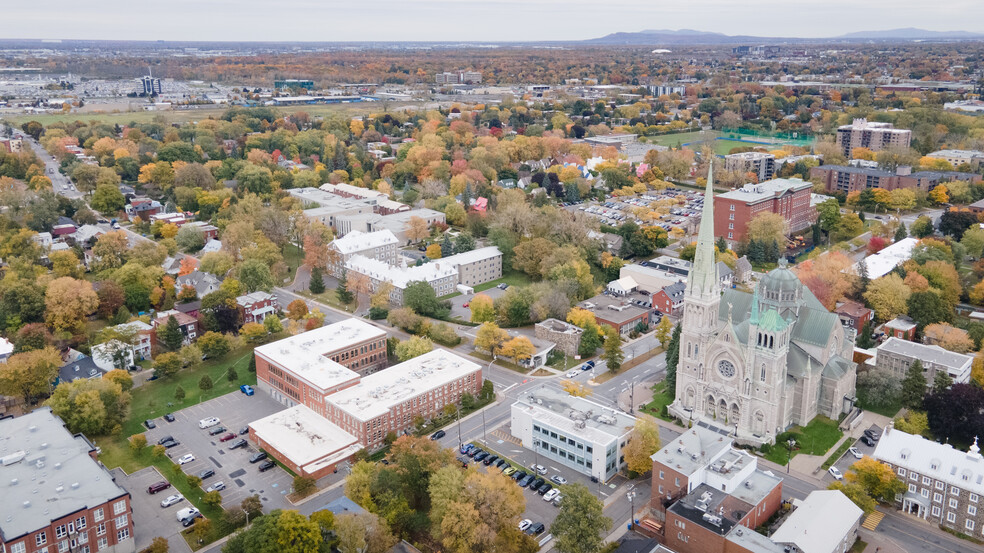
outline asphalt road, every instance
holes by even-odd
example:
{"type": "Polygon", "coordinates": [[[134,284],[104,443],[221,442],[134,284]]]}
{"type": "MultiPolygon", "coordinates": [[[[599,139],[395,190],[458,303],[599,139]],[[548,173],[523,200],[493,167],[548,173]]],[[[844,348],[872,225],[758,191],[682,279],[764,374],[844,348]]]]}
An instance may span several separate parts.
{"type": "Polygon", "coordinates": [[[28,135],[21,133],[22,142],[31,150],[45,163],[45,174],[51,179],[54,191],[58,194],[73,199],[83,197],[83,193],[78,190],[69,178],[59,172],[60,164],[49,155],[38,142],[28,135]]]}

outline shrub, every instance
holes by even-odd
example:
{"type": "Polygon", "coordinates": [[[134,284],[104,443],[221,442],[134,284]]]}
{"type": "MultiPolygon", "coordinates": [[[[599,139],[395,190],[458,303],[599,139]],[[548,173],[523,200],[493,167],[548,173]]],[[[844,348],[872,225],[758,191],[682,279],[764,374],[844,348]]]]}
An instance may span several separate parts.
{"type": "Polygon", "coordinates": [[[369,311],[369,318],[372,320],[379,320],[386,319],[389,314],[389,310],[385,308],[377,307],[371,307],[369,311]]]}

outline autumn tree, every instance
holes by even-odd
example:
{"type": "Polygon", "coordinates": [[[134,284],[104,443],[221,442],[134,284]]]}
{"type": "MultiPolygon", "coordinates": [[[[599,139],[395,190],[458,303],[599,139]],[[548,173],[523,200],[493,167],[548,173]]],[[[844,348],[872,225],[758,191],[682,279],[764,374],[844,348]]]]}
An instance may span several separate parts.
{"type": "Polygon", "coordinates": [[[834,481],[828,487],[828,489],[840,491],[867,515],[875,511],[878,502],[870,496],[861,484],[842,481],[834,481]]]}
{"type": "Polygon", "coordinates": [[[478,293],[469,301],[469,308],[471,312],[471,321],[477,323],[491,322],[495,320],[495,310],[493,304],[493,300],[486,294],[478,293]]]}
{"type": "Polygon", "coordinates": [[[603,327],[605,338],[603,345],[604,350],[601,358],[606,362],[608,370],[613,373],[617,373],[621,368],[624,357],[621,345],[621,338],[616,330],[612,326],[604,325],[603,327]]]}
{"type": "Polygon", "coordinates": [[[891,320],[901,315],[906,314],[908,310],[907,303],[911,293],[910,289],[895,272],[889,274],[874,280],[868,286],[867,290],[864,294],[864,298],[874,311],[878,320],[883,322],[891,320]]]}
{"type": "Polygon", "coordinates": [[[442,249],[440,244],[435,243],[427,247],[425,254],[427,258],[433,260],[440,259],[442,256],[442,249]]]}
{"type": "Polygon", "coordinates": [[[517,336],[505,341],[501,346],[500,355],[513,359],[514,362],[521,363],[529,360],[536,351],[531,341],[526,336],[517,336]]]}
{"type": "Polygon", "coordinates": [[[747,223],[746,234],[749,240],[753,240],[760,243],[767,244],[775,243],[780,245],[782,250],[784,248],[788,225],[785,219],[780,214],[769,212],[764,212],[755,216],[747,223]]]}
{"type": "Polygon", "coordinates": [[[426,220],[416,216],[411,216],[408,220],[406,225],[405,232],[408,238],[413,242],[419,242],[430,235],[430,229],[426,220]]]}
{"type": "Polygon", "coordinates": [[[589,491],[587,487],[579,483],[565,485],[564,497],[557,516],[550,528],[550,532],[556,538],[555,547],[562,553],[597,553],[602,547],[604,540],[602,533],[608,531],[612,525],[612,520],[603,515],[603,503],[589,491]]]}
{"type": "Polygon", "coordinates": [[[5,363],[0,364],[0,395],[4,395],[23,398],[26,404],[30,404],[32,400],[48,394],[62,364],[61,357],[56,349],[50,346],[15,354],[9,357],[5,363]]]}
{"type": "Polygon", "coordinates": [[[47,324],[56,331],[67,331],[79,334],[83,329],[85,317],[95,312],[99,305],[99,299],[90,282],[69,277],[62,277],[54,280],[50,283],[45,294],[46,320],[47,324]]]}
{"type": "Polygon", "coordinates": [[[288,318],[295,321],[303,318],[309,312],[306,302],[302,299],[297,299],[290,302],[287,307],[287,314],[288,318]]]}
{"type": "Polygon", "coordinates": [[[424,354],[433,350],[433,343],[428,337],[412,336],[410,339],[402,341],[396,346],[396,356],[402,362],[424,354]]]}
{"type": "Polygon", "coordinates": [[[573,380],[565,379],[561,381],[561,386],[564,391],[573,396],[578,397],[586,397],[591,394],[591,390],[586,385],[573,380]]]}
{"type": "Polygon", "coordinates": [[[854,463],[844,476],[845,480],[849,483],[856,483],[862,486],[869,495],[876,500],[885,502],[894,501],[896,496],[905,492],[906,486],[890,466],[867,456],[854,463]]]}
{"type": "Polygon", "coordinates": [[[670,321],[668,316],[663,316],[660,321],[656,326],[654,334],[662,347],[666,349],[669,344],[673,330],[674,324],[670,321]]]}
{"type": "Polygon", "coordinates": [[[852,260],[841,252],[827,252],[827,253],[799,264],[796,270],[797,275],[802,283],[807,286],[810,290],[824,306],[831,310],[835,308],[836,302],[842,299],[845,295],[849,295],[856,285],[857,279],[855,275],[843,272],[852,266],[852,260]]]}
{"type": "Polygon", "coordinates": [[[130,403],[130,394],[122,390],[119,384],[107,379],[97,379],[81,378],[71,382],[61,383],[46,403],[65,423],[71,432],[80,432],[90,436],[107,434],[117,431],[128,415],[130,403]]]}
{"type": "Polygon", "coordinates": [[[386,522],[376,515],[371,513],[361,513],[359,514],[343,514],[336,517],[335,530],[338,541],[338,550],[342,553],[384,553],[397,542],[386,522]]]}
{"type": "Polygon", "coordinates": [[[629,441],[623,452],[629,470],[642,475],[652,470],[652,461],[651,456],[660,449],[661,443],[658,426],[652,421],[648,419],[638,418],[630,436],[629,441]]]}
{"type": "Polygon", "coordinates": [[[476,332],[474,343],[475,348],[489,352],[494,356],[498,354],[502,346],[509,338],[508,333],[493,322],[485,322],[480,326],[476,332]]]}

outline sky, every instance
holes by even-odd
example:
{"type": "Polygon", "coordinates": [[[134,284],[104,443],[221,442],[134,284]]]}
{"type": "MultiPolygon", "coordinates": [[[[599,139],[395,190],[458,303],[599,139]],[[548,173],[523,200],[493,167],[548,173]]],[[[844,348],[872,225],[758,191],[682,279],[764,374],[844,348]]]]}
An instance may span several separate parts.
{"type": "Polygon", "coordinates": [[[365,1],[309,0],[170,0],[159,2],[124,0],[50,0],[43,2],[0,0],[0,38],[218,41],[502,41],[583,40],[617,32],[631,32],[649,29],[684,29],[759,36],[830,37],[850,32],[915,27],[939,31],[959,30],[984,33],[981,0],[741,0],[369,0],[365,1]]]}

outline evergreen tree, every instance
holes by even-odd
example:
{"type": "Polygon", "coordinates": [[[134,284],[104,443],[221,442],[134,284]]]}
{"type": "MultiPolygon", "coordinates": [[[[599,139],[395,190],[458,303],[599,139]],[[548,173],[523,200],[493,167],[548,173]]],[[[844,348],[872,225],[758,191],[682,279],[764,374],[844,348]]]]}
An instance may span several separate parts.
{"type": "Polygon", "coordinates": [[[339,301],[345,304],[350,303],[353,299],[353,295],[347,288],[347,277],[345,273],[343,273],[340,279],[336,288],[336,295],[339,301]]]}
{"type": "Polygon", "coordinates": [[[907,237],[908,236],[908,232],[903,222],[900,221],[899,227],[897,229],[894,236],[894,240],[897,242],[907,237]]]}
{"type": "Polygon", "coordinates": [[[863,294],[867,291],[870,281],[869,273],[867,268],[867,264],[862,262],[863,263],[859,263],[859,286],[855,296],[863,302],[864,302],[864,298],[863,294]]]}
{"type": "Polygon", "coordinates": [[[855,343],[856,346],[863,349],[869,349],[875,346],[874,341],[871,336],[873,331],[872,326],[870,321],[867,321],[858,332],[855,343]]]}
{"type": "Polygon", "coordinates": [[[669,342],[666,354],[666,375],[665,379],[668,393],[675,393],[676,381],[676,375],[679,358],[681,331],[681,325],[677,324],[674,328],[670,342],[669,342]]]}
{"type": "Polygon", "coordinates": [[[318,294],[325,292],[325,287],[323,279],[322,270],[320,267],[314,267],[311,272],[311,277],[309,285],[309,289],[311,293],[318,294]]]}
{"type": "Polygon", "coordinates": [[[442,257],[448,257],[454,254],[454,247],[453,243],[449,234],[445,234],[443,239],[440,245],[441,249],[441,253],[442,257]]]}
{"type": "Polygon", "coordinates": [[[183,343],[184,337],[179,324],[175,317],[170,315],[166,324],[162,327],[158,327],[157,336],[168,351],[177,351],[183,343]]]}
{"type": "Polygon", "coordinates": [[[911,409],[917,409],[921,408],[926,391],[927,384],[921,361],[917,359],[910,366],[902,383],[902,402],[905,407],[911,409]]]}
{"type": "Polygon", "coordinates": [[[333,165],[335,170],[347,170],[348,168],[346,149],[344,143],[340,142],[335,147],[333,165]]]}
{"type": "Polygon", "coordinates": [[[581,197],[577,185],[572,183],[565,186],[565,200],[570,203],[574,203],[580,201],[581,197]]]}
{"type": "Polygon", "coordinates": [[[181,385],[178,385],[175,390],[174,396],[176,400],[180,402],[184,400],[186,396],[186,392],[185,391],[181,385]]]}
{"type": "Polygon", "coordinates": [[[768,248],[767,258],[767,262],[772,263],[777,263],[779,259],[780,255],[780,250],[779,245],[776,241],[772,241],[768,248]]]}
{"type": "Polygon", "coordinates": [[[822,231],[820,225],[815,223],[815,224],[811,225],[812,239],[812,243],[815,245],[819,245],[822,240],[822,231]]]}
{"type": "Polygon", "coordinates": [[[724,252],[728,250],[727,242],[725,240],[722,235],[722,237],[719,237],[716,243],[717,250],[720,252],[724,252]]]}
{"type": "MultiPolygon", "coordinates": [[[[865,222],[865,216],[864,211],[859,210],[856,213],[861,221],[863,222],[861,223],[865,222]]],[[[872,189],[868,189],[866,190],[870,190],[872,189]]]]}
{"type": "Polygon", "coordinates": [[[938,370],[935,375],[933,385],[933,395],[943,395],[953,384],[953,380],[946,370],[938,370]]]}
{"type": "Polygon", "coordinates": [[[470,182],[467,182],[463,192],[461,196],[462,204],[467,212],[469,208],[472,195],[472,191],[471,187],[470,182]]]}

